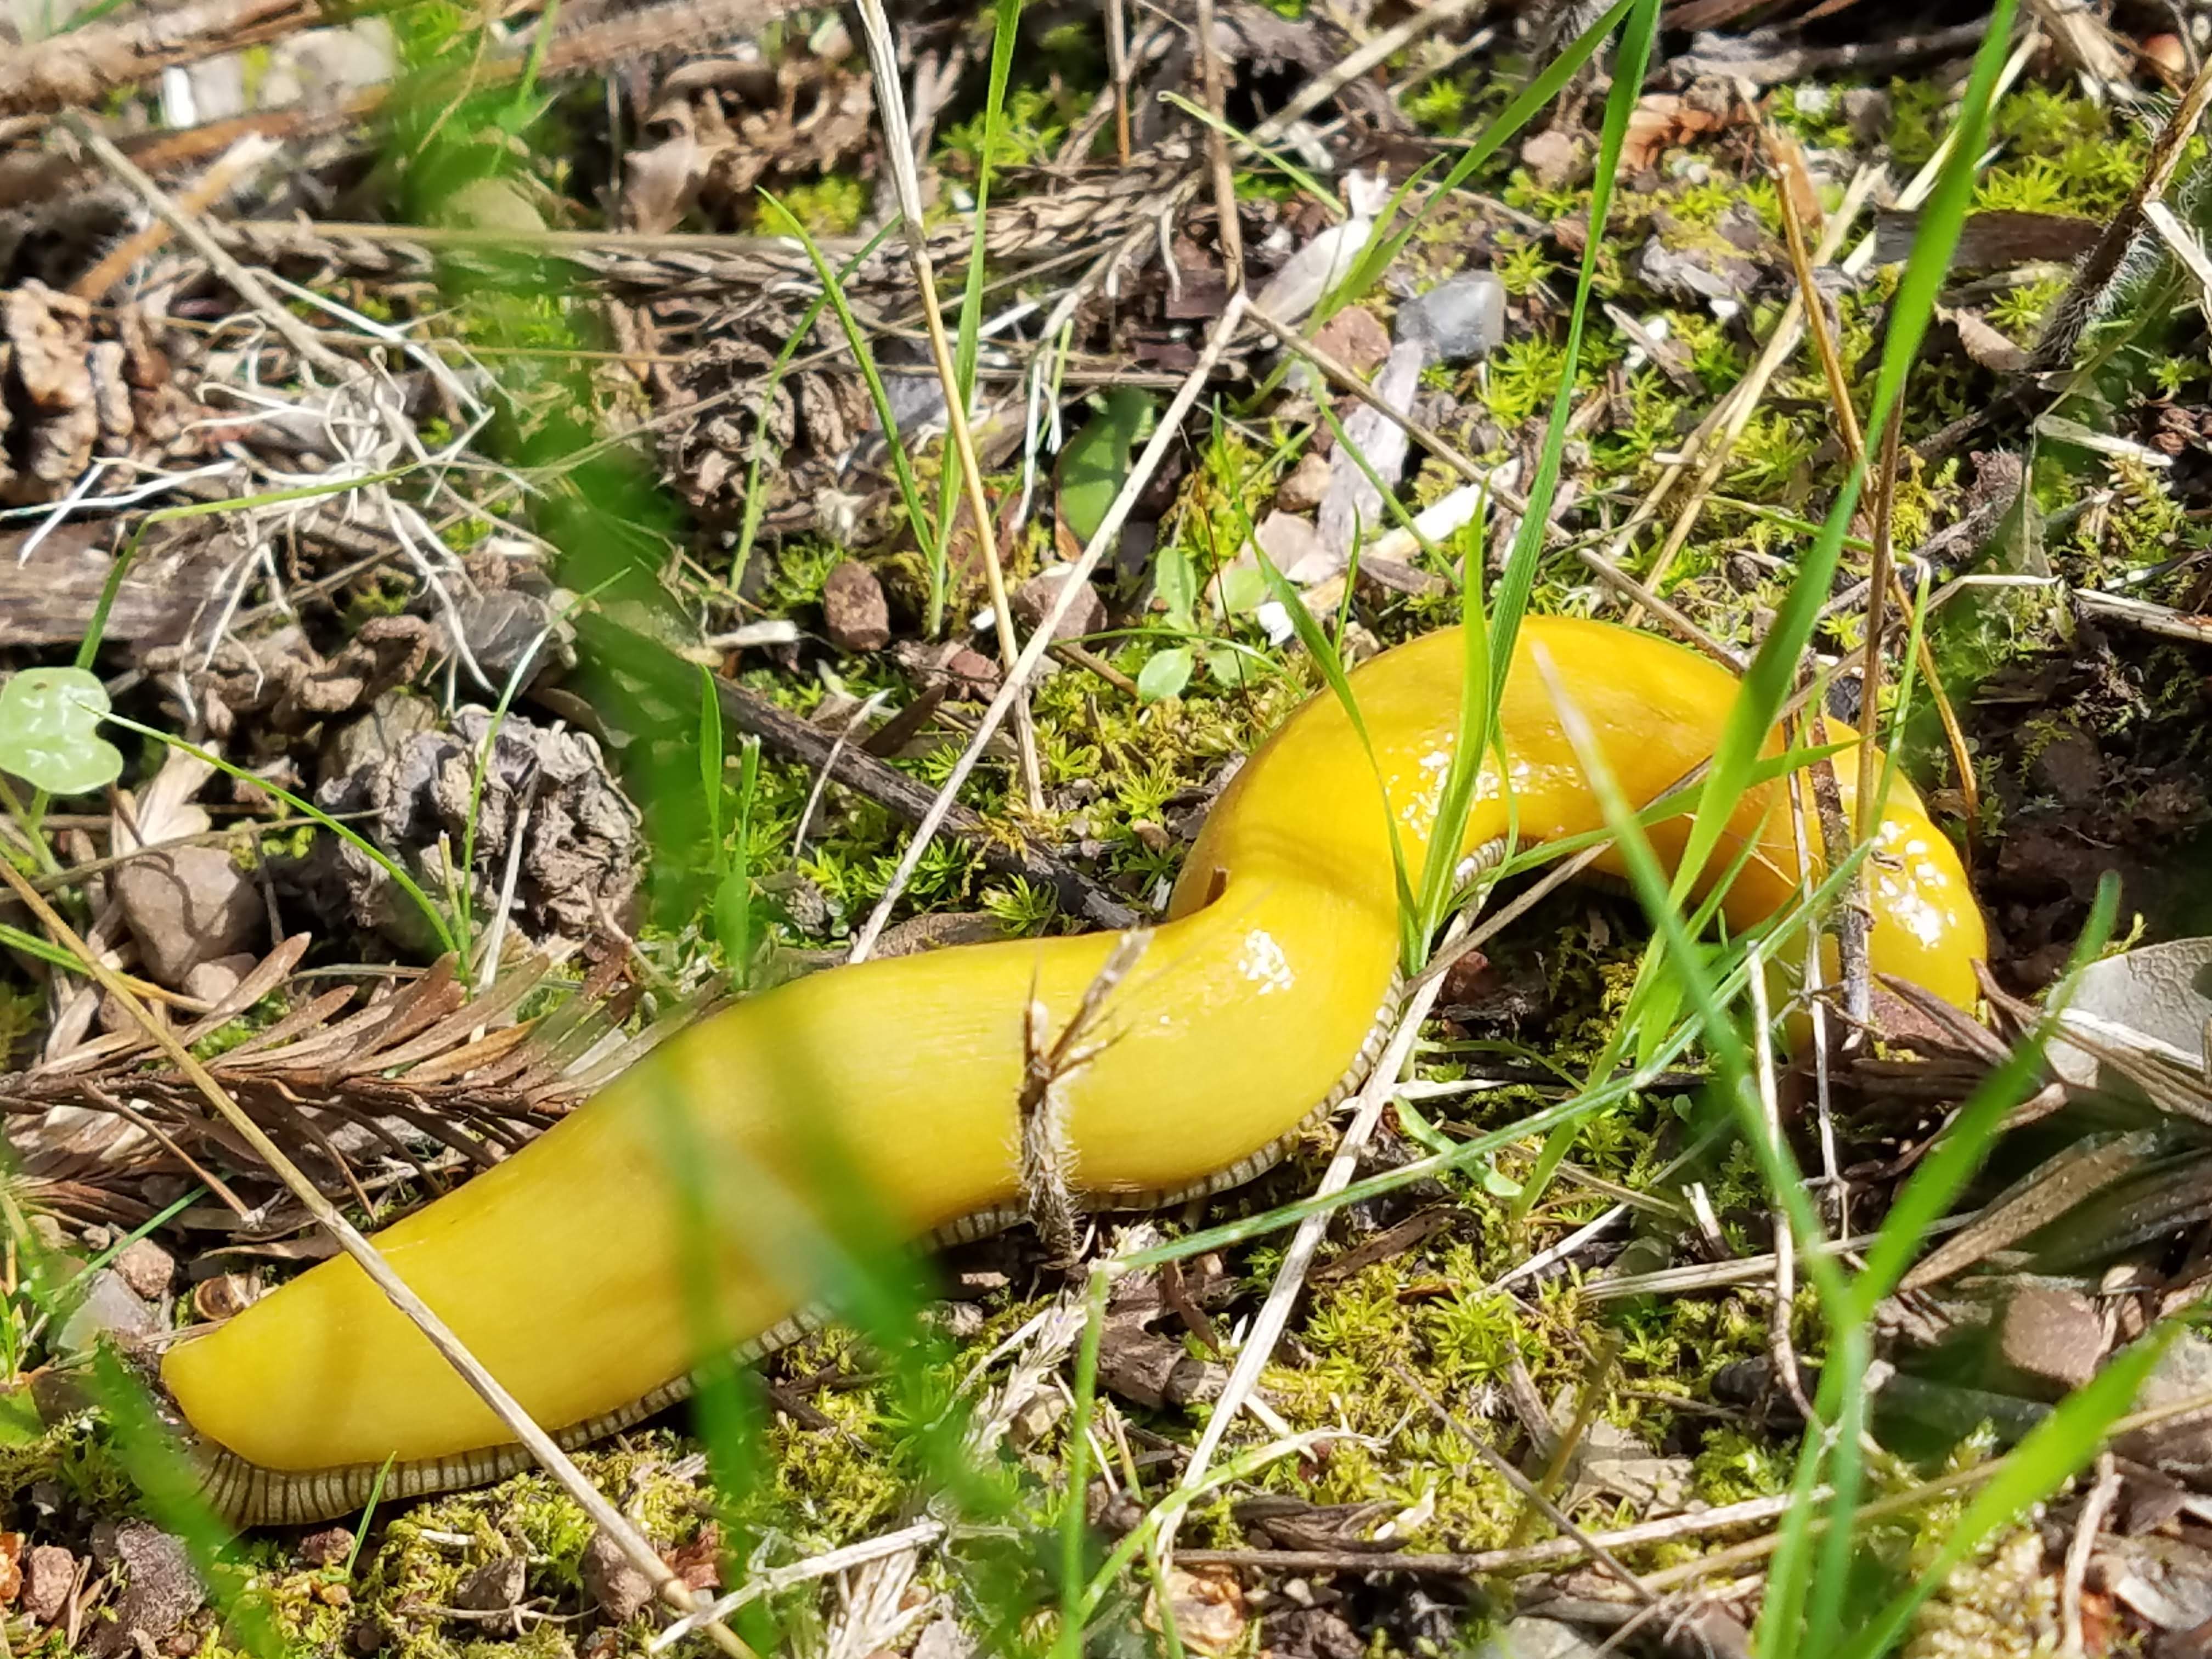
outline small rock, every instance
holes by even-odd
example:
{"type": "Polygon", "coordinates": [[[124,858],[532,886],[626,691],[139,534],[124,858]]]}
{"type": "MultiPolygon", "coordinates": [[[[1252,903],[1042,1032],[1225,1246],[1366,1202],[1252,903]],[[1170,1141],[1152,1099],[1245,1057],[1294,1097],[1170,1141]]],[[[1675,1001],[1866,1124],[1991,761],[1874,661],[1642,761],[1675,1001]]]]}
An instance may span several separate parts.
{"type": "Polygon", "coordinates": [[[170,1254],[150,1239],[142,1238],[125,1247],[115,1258],[112,1266],[132,1291],[150,1302],[157,1301],[171,1290],[177,1266],[170,1254]]]}
{"type": "Polygon", "coordinates": [[[1397,323],[1400,339],[1425,341],[1436,361],[1449,364],[1484,359],[1503,342],[1505,326],[1505,289],[1493,273],[1480,271],[1465,274],[1440,284],[1401,308],[1397,323]]]}
{"type": "Polygon", "coordinates": [[[526,1581],[526,1568],[521,1558],[512,1555],[500,1555],[487,1561],[462,1579],[453,1593],[453,1607],[467,1612],[503,1612],[517,1607],[521,1601],[526,1581]]]}
{"type": "Polygon", "coordinates": [[[66,1605],[76,1577],[77,1560],[68,1549],[55,1545],[33,1546],[24,1563],[24,1578],[21,1606],[40,1623],[53,1623],[66,1605]]]}
{"type": "Polygon", "coordinates": [[[1315,349],[1336,360],[1364,376],[1380,366],[1389,355],[1390,337],[1373,315],[1361,307],[1353,306],[1339,312],[1327,322],[1311,341],[1315,349]]]}
{"type": "Polygon", "coordinates": [[[52,1214],[42,1212],[33,1214],[29,1219],[30,1231],[42,1249],[51,1252],[68,1252],[72,1247],[74,1241],[63,1223],[52,1214]]]}
{"type": "Polygon", "coordinates": [[[95,1273],[83,1297],[62,1326],[58,1340],[62,1352],[82,1353],[93,1348],[102,1336],[111,1336],[126,1345],[153,1334],[160,1323],[156,1311],[137,1295],[118,1271],[110,1267],[95,1273]]]}
{"type": "Polygon", "coordinates": [[[1588,167],[1589,158],[1587,148],[1572,136],[1555,127],[1533,136],[1522,143],[1519,158],[1535,184],[1544,189],[1558,189],[1571,184],[1588,167]]]}
{"type": "Polygon", "coordinates": [[[185,994],[215,1005],[221,1003],[232,994],[257,964],[258,959],[252,952],[241,952],[196,964],[185,975],[180,988],[185,994]]]}
{"type": "Polygon", "coordinates": [[[1137,820],[1131,824],[1131,833],[1147,850],[1156,854],[1165,854],[1173,844],[1171,836],[1163,825],[1149,820],[1137,820]]]}
{"type": "Polygon", "coordinates": [[[995,661],[970,648],[963,647],[953,653],[944,666],[954,695],[984,700],[996,694],[1000,683],[1000,666],[995,661]]]}
{"type": "Polygon", "coordinates": [[[347,1559],[354,1547],[353,1534],[345,1527],[331,1526],[311,1532],[301,1540],[296,1548],[301,1563],[312,1567],[326,1567],[337,1565],[347,1559]]]}
{"type": "MultiPolygon", "coordinates": [[[[2212,1411],[2191,1412],[2133,1432],[2116,1443],[2115,1450],[2170,1473],[2198,1475],[2212,1469],[2212,1411]]],[[[2212,1394],[2212,1340],[2185,1328],[2172,1340],[2148,1374],[2132,1405],[2138,1413],[2172,1407],[2212,1394]]]]}
{"type": "Polygon", "coordinates": [[[1273,503],[1275,509],[1288,514],[1303,514],[1317,508],[1327,492],[1332,470],[1328,458],[1309,449],[1279,487],[1273,503]]]}
{"type": "Polygon", "coordinates": [[[1758,268],[1749,262],[1705,246],[1678,251],[1669,247],[1656,234],[1647,240],[1636,259],[1633,274],[1649,290],[1668,299],[1692,303],[1700,301],[1740,301],[1759,278],[1758,268]]]}
{"type": "Polygon", "coordinates": [[[143,1644],[157,1645],[166,1640],[204,1600],[204,1593],[192,1569],[188,1551],[183,1540],[135,1519],[109,1528],[105,1522],[94,1528],[94,1555],[123,1569],[126,1580],[112,1623],[99,1626],[86,1646],[96,1659],[113,1659],[143,1644]]]}
{"type": "Polygon", "coordinates": [[[890,642],[890,630],[887,601],[880,582],[870,568],[856,561],[846,560],[833,568],[825,582],[823,595],[825,631],[833,644],[844,652],[867,652],[881,649],[890,642]]]}
{"type": "Polygon", "coordinates": [[[1255,541],[1287,580],[1300,586],[1310,586],[1341,572],[1348,561],[1330,551],[1315,525],[1304,519],[1280,511],[1271,511],[1255,529],[1255,541]]]}
{"type": "MultiPolygon", "coordinates": [[[[1051,607],[1056,604],[1072,567],[1058,566],[1043,571],[1024,581],[1010,599],[1010,609],[1027,629],[1040,627],[1051,607]]],[[[1102,630],[1107,623],[1105,605],[1094,587],[1086,581],[1060,623],[1054,637],[1063,640],[1077,638],[1102,630]]]]}
{"type": "Polygon", "coordinates": [[[188,973],[199,963],[238,953],[253,940],[264,913],[263,902],[251,878],[222,847],[191,846],[132,859],[117,872],[113,889],[149,977],[169,988],[181,988],[188,973]]]}
{"type": "Polygon", "coordinates": [[[652,1582],[603,1531],[595,1531],[583,1558],[580,1571],[583,1583],[611,1624],[625,1624],[654,1598],[652,1582]]]}

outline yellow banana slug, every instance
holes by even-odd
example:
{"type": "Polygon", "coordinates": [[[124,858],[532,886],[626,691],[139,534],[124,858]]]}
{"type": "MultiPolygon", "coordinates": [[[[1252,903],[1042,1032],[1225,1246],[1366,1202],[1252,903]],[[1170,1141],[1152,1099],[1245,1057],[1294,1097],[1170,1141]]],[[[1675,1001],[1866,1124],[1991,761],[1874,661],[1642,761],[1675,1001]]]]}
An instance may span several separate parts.
{"type": "MultiPolygon", "coordinates": [[[[682,1397],[702,1328],[696,1225],[688,1233],[671,1158],[670,1106],[689,1110],[690,1158],[713,1196],[707,1239],[710,1328],[757,1355],[799,1330],[816,1285],[789,1237],[861,1194],[886,1231],[915,1241],[978,1236],[1022,1212],[1018,1112],[1032,1030],[1063,1030],[1116,941],[1101,935],[970,946],[823,972],[741,1003],[675,1038],[520,1152],[375,1237],[392,1266],[535,1416],[571,1445],[613,1431],[682,1397]]],[[[1389,835],[1418,869],[1455,734],[1463,646],[1451,629],[1381,655],[1352,675],[1373,759],[1334,696],[1307,702],[1237,773],[1194,846],[1164,926],[1100,1012],[1095,1054],[1060,1085],[1068,1186],[1090,1207],[1141,1207],[1235,1184],[1266,1169],[1299,1128],[1358,1079],[1394,997],[1399,935],[1389,835]]],[[[350,1260],[322,1263],[163,1361],[164,1381],[201,1445],[211,1499],[240,1523],[315,1520],[358,1507],[387,1459],[392,1498],[472,1485],[520,1466],[498,1421],[350,1260]]],[[[1607,623],[1532,619],[1523,628],[1502,713],[1511,794],[1485,777],[1462,851],[1515,831],[1528,844],[1602,827],[1530,653],[1545,650],[1632,800],[1652,800],[1711,753],[1736,690],[1728,673],[1676,646],[1607,623]]],[[[1969,1006],[1984,929],[1953,849],[1900,781],[1879,830],[1870,946],[1874,966],[1969,1006]]],[[[1732,928],[1755,927],[1796,891],[1799,872],[1781,788],[1768,785],[1740,802],[1713,869],[1757,841],[1724,902],[1732,928]]],[[[1674,857],[1687,824],[1679,817],[1653,831],[1662,855],[1674,857]]]]}

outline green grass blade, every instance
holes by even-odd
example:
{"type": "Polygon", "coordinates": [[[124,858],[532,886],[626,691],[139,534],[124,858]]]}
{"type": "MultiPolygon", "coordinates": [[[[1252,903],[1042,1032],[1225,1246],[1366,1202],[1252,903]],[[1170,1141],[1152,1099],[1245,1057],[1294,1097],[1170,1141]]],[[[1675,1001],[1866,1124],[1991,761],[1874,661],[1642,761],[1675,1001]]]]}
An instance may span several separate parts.
{"type": "MultiPolygon", "coordinates": [[[[1257,562],[1272,597],[1285,610],[1302,643],[1320,668],[1327,684],[1345,710],[1373,770],[1388,829],[1401,918],[1409,924],[1417,909],[1394,814],[1390,811],[1387,787],[1367,727],[1338,650],[1310,612],[1300,593],[1255,540],[1253,544],[1257,562]]],[[[1418,945],[1409,932],[1402,942],[1407,963],[1417,965],[1418,945]]]]}
{"type": "Polygon", "coordinates": [[[1875,1659],[1893,1650],[1917,1611],[1973,1551],[2001,1528],[2013,1524],[2084,1467],[2100,1448],[2111,1425],[2128,1411],[2145,1378],[2179,1328],[2170,1324],[2112,1358],[2091,1381],[2066,1399],[2007,1456],[2002,1471],[1978,1492],[1944,1543],[1912,1585],[1881,1610],[1844,1649],[1845,1659],[1875,1659]]]}
{"type": "Polygon", "coordinates": [[[712,673],[703,665],[699,670],[702,694],[699,727],[699,752],[700,780],[707,825],[707,841],[710,870],[717,889],[726,873],[728,861],[723,839],[721,811],[726,754],[720,701],[712,673]]]}
{"type": "MultiPolygon", "coordinates": [[[[1692,824],[1676,879],[1678,894],[1693,886],[1717,843],[1754,758],[1771,732],[1828,599],[1844,536],[1864,483],[1864,460],[1853,466],[1813,547],[1809,550],[1747,673],[1713,759],[1709,807],[1692,824]]],[[[1892,307],[1865,452],[1879,453],[1881,436],[1927,328],[1972,198],[1974,176],[1987,130],[1996,78],[2007,53],[2014,0],[1997,0],[1961,106],[1954,150],[1919,220],[1919,232],[1892,307]]]]}
{"type": "Polygon", "coordinates": [[[1358,261],[1346,287],[1350,293],[1364,293],[1395,265],[1401,252],[1436,205],[1456,189],[1559,94],[1639,1],[1615,0],[1611,7],[1553,58],[1461,155],[1419,212],[1388,240],[1375,243],[1358,261]]]}
{"type": "Polygon", "coordinates": [[[1920,1162],[1898,1194],[1854,1286],[1853,1316],[1869,1318],[1875,1304],[1891,1292],[1925,1242],[1928,1229],[1945,1214],[1978,1168],[2008,1114],[2027,1095],[2082,969],[2097,958],[2109,938],[2117,915],[2119,893],[2117,876],[2107,871],[2100,883],[2090,915],[2072,950],[2065,973],[2045,1000],[2044,1016],[2009,1056],[1978,1086],[1929,1155],[1920,1162]]]}
{"type": "Polygon", "coordinates": [[[860,325],[843,291],[842,283],[817,241],[781,199],[763,189],[761,196],[774,210],[778,227],[799,239],[835,312],[864,379],[884,437],[903,505],[917,543],[924,548],[936,548],[937,526],[925,503],[866,330],[860,325]]]}

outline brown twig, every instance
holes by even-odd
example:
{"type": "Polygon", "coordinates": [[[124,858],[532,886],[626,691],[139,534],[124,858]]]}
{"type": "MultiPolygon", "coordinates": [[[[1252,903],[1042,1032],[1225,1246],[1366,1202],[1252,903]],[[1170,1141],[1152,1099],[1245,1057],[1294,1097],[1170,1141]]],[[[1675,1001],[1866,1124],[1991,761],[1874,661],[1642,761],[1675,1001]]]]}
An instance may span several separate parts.
{"type": "MultiPolygon", "coordinates": [[[[927,787],[856,746],[838,744],[836,738],[718,674],[712,679],[725,721],[735,730],[759,738],[771,750],[829,776],[918,826],[927,821],[936,798],[927,787]]],[[[1105,928],[1134,926],[1139,917],[1073,866],[955,804],[947,804],[942,826],[973,848],[987,866],[1001,874],[1016,876],[1054,888],[1063,909],[1105,928]]],[[[633,678],[665,696],[695,702],[699,695],[698,671],[658,642],[597,612],[584,611],[573,618],[580,641],[602,665],[633,678]]]]}
{"type": "Polygon", "coordinates": [[[193,250],[304,359],[343,381],[354,372],[347,362],[315,337],[314,331],[271,295],[260,280],[210,236],[198,217],[173,199],[80,112],[67,109],[58,119],[115,178],[140,197],[152,212],[193,250]]]}
{"type": "Polygon", "coordinates": [[[1225,120],[1225,90],[1217,36],[1217,17],[1214,0],[1196,0],[1197,44],[1205,106],[1212,119],[1207,127],[1206,139],[1214,191],[1224,285],[1230,292],[1242,289],[1244,280],[1242,236],[1225,120]]]}
{"type": "Polygon", "coordinates": [[[50,38],[0,58],[0,115],[48,113],[71,106],[94,105],[111,92],[138,83],[167,67],[183,64],[306,27],[318,19],[318,8],[298,0],[198,0],[118,23],[97,25],[50,38]]]}

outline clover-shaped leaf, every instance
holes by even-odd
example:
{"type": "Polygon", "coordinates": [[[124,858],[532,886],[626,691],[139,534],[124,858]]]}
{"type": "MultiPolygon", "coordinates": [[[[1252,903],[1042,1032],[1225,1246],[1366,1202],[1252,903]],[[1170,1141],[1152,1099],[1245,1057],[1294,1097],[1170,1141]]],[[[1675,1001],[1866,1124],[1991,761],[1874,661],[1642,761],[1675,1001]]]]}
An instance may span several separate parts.
{"type": "Polygon", "coordinates": [[[100,788],[119,776],[124,761],[120,750],[99,736],[99,724],[110,708],[107,692],[97,676],[76,667],[40,667],[19,672],[0,688],[0,768],[54,795],[77,794],[100,788]]]}

